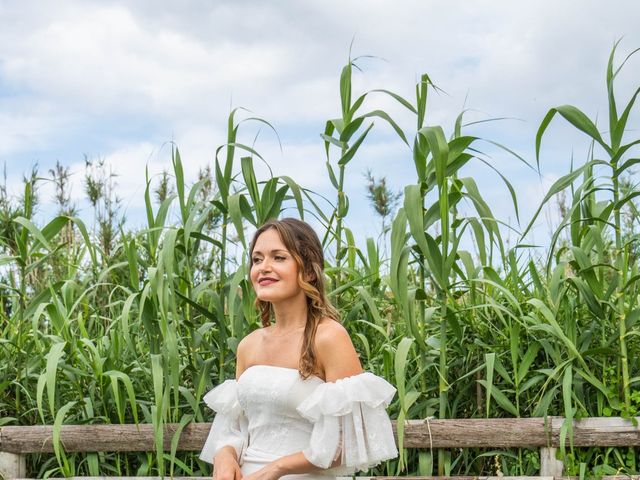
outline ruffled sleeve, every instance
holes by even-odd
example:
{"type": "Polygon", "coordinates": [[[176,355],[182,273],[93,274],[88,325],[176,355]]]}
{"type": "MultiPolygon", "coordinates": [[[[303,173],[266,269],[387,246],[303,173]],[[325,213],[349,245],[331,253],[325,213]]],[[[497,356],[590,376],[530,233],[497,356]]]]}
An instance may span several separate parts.
{"type": "Polygon", "coordinates": [[[225,446],[231,446],[236,450],[238,461],[242,462],[242,454],[247,447],[248,439],[248,427],[246,418],[238,401],[236,380],[227,380],[207,393],[203,398],[205,402],[216,414],[209,433],[199,458],[209,463],[213,463],[213,459],[219,450],[225,446]]]}
{"type": "Polygon", "coordinates": [[[329,383],[320,384],[297,408],[298,413],[312,423],[313,427],[309,445],[302,451],[306,458],[317,467],[327,469],[338,458],[342,459],[339,466],[330,469],[333,475],[347,475],[366,470],[385,460],[395,458],[398,454],[390,420],[386,409],[395,394],[396,389],[384,379],[369,372],[359,374],[329,383]]]}

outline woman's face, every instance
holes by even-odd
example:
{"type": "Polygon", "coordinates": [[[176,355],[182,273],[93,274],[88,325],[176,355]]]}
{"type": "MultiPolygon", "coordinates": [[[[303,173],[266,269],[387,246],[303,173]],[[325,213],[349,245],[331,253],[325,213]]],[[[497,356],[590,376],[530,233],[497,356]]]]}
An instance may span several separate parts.
{"type": "Polygon", "coordinates": [[[282,241],[278,232],[271,228],[261,233],[257,239],[252,254],[252,264],[250,272],[250,278],[257,296],[260,300],[275,303],[285,301],[304,294],[298,283],[298,268],[296,262],[282,241]]]}

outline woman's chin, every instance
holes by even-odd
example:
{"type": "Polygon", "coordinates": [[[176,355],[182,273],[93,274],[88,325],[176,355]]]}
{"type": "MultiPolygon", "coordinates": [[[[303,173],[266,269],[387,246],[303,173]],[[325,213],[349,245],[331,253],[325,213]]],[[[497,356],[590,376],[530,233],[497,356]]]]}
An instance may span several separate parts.
{"type": "Polygon", "coordinates": [[[266,293],[261,294],[257,295],[257,298],[261,301],[265,302],[276,303],[279,301],[279,297],[276,295],[270,295],[266,293]]]}
{"type": "Polygon", "coordinates": [[[261,301],[265,302],[269,302],[273,304],[284,302],[291,299],[293,297],[290,297],[263,292],[263,293],[257,295],[257,298],[261,301]]]}

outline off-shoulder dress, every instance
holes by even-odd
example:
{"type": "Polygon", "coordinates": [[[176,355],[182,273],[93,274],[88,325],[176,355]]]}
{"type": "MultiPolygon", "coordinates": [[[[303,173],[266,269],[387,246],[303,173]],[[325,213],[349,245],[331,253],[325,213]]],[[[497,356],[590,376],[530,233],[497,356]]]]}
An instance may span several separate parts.
{"type": "Polygon", "coordinates": [[[211,463],[218,450],[228,445],[236,449],[243,476],[253,473],[277,458],[301,451],[310,462],[323,470],[309,474],[286,475],[282,479],[327,480],[327,476],[342,476],[365,470],[383,461],[394,458],[398,455],[390,421],[386,409],[395,394],[396,389],[381,377],[366,372],[332,382],[325,382],[315,375],[303,380],[297,369],[266,365],[255,365],[246,369],[237,380],[227,380],[206,394],[203,401],[216,412],[211,429],[200,456],[202,460],[211,463]],[[328,468],[339,457],[339,466],[328,468]]]}

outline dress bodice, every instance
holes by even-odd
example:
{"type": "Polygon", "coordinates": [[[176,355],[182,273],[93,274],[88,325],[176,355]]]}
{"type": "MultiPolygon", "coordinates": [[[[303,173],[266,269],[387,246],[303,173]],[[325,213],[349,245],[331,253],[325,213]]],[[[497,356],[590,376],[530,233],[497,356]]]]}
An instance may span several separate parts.
{"type": "Polygon", "coordinates": [[[314,480],[321,475],[348,475],[365,470],[381,462],[398,456],[394,436],[386,408],[395,394],[395,388],[382,378],[366,372],[327,383],[315,375],[302,379],[297,369],[266,365],[255,365],[246,369],[237,380],[227,380],[206,394],[203,400],[217,413],[200,456],[201,459],[211,463],[216,454],[222,447],[231,446],[235,449],[244,476],[281,457],[301,451],[306,459],[322,471],[315,474],[291,475],[291,480],[296,477],[314,480]]]}
{"type": "Polygon", "coordinates": [[[248,420],[249,444],[251,448],[263,452],[284,455],[301,451],[301,445],[307,444],[313,425],[299,414],[297,408],[324,380],[312,375],[306,379],[302,379],[297,369],[265,365],[255,365],[246,369],[238,379],[237,390],[239,403],[248,420]]]}

